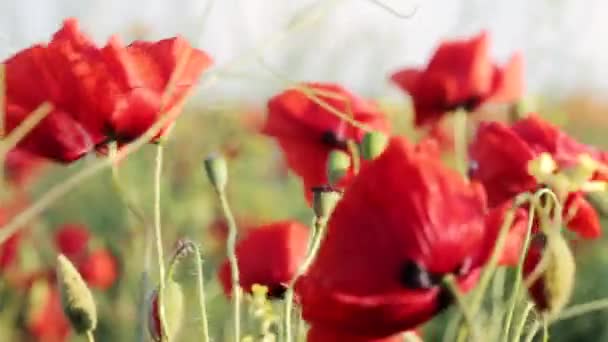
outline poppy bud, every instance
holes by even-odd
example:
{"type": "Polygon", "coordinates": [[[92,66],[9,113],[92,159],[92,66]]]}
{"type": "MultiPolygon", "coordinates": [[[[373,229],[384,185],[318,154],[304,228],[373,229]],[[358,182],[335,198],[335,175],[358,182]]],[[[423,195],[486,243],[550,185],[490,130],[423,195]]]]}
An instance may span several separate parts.
{"type": "MultiPolygon", "coordinates": [[[[181,286],[177,283],[171,280],[167,282],[163,292],[163,301],[165,312],[165,318],[168,331],[165,335],[169,337],[170,341],[177,333],[182,323],[184,300],[181,286]]],[[[161,341],[163,336],[159,312],[159,306],[158,289],[155,289],[151,295],[148,304],[149,311],[148,320],[148,328],[151,338],[155,341],[161,341]]]]}
{"type": "Polygon", "coordinates": [[[313,193],[313,203],[312,207],[316,217],[323,219],[328,219],[333,211],[333,210],[341,197],[341,192],[338,190],[329,186],[323,186],[321,187],[316,187],[312,189],[313,193]]]}
{"type": "Polygon", "coordinates": [[[350,156],[346,153],[340,150],[332,150],[329,154],[328,158],[327,167],[327,176],[330,184],[337,184],[340,180],[348,171],[351,165],[351,161],[350,156]]]}
{"type": "Polygon", "coordinates": [[[559,233],[551,233],[547,235],[541,233],[535,236],[530,245],[524,264],[524,272],[530,295],[535,303],[539,311],[553,317],[560,312],[570,299],[574,283],[575,273],[575,265],[572,253],[564,238],[559,233]]]}
{"type": "Polygon", "coordinates": [[[361,145],[361,156],[366,160],[372,160],[378,156],[384,151],[388,144],[389,138],[385,134],[378,132],[369,132],[364,135],[361,145]]]}
{"type": "Polygon", "coordinates": [[[207,176],[216,191],[223,192],[226,186],[228,179],[227,164],[225,159],[221,155],[213,154],[204,159],[204,164],[207,176]]]}
{"type": "Polygon", "coordinates": [[[57,272],[63,309],[66,315],[69,319],[75,331],[81,334],[95,330],[97,323],[97,315],[95,303],[92,294],[83,279],[74,266],[64,255],[60,254],[57,259],[57,272]]]}

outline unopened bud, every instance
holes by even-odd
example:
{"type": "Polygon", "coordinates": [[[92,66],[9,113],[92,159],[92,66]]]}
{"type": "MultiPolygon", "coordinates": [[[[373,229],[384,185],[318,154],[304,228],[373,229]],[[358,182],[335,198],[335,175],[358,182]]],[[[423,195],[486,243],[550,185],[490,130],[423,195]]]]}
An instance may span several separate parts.
{"type": "Polygon", "coordinates": [[[531,242],[525,261],[523,270],[530,295],[535,303],[538,310],[550,317],[555,317],[565,306],[571,297],[575,276],[575,265],[572,253],[564,238],[558,232],[552,232],[547,235],[541,233],[535,236],[531,242]]]}
{"type": "Polygon", "coordinates": [[[351,161],[350,156],[346,153],[340,150],[332,150],[328,156],[327,169],[327,173],[328,179],[330,184],[337,184],[340,180],[348,171],[351,165],[351,161]]]}
{"type": "MultiPolygon", "coordinates": [[[[166,285],[163,291],[163,301],[165,316],[165,321],[167,325],[167,331],[165,335],[171,340],[175,337],[181,325],[183,317],[183,310],[184,302],[183,293],[180,285],[174,281],[169,280],[166,285]]],[[[148,329],[152,339],[158,342],[162,341],[163,332],[160,317],[158,290],[154,290],[151,295],[149,301],[148,329]]]]}
{"type": "Polygon", "coordinates": [[[342,194],[340,190],[333,188],[329,186],[324,186],[320,187],[316,187],[312,189],[313,193],[313,202],[312,206],[316,217],[327,220],[330,216],[334,209],[342,194]]]}
{"type": "Polygon", "coordinates": [[[227,184],[228,178],[227,164],[225,159],[221,155],[217,155],[213,154],[215,155],[211,155],[204,160],[204,165],[208,179],[215,189],[215,190],[219,192],[223,192],[227,184]]]}
{"type": "Polygon", "coordinates": [[[95,303],[91,292],[73,264],[64,255],[59,255],[57,259],[57,273],[63,309],[66,315],[69,319],[75,331],[81,334],[95,330],[97,323],[97,315],[95,303]]]}
{"type": "Polygon", "coordinates": [[[388,136],[382,133],[378,132],[369,132],[364,135],[361,145],[361,156],[366,160],[372,160],[379,156],[386,148],[388,144],[389,140],[388,136]]]}

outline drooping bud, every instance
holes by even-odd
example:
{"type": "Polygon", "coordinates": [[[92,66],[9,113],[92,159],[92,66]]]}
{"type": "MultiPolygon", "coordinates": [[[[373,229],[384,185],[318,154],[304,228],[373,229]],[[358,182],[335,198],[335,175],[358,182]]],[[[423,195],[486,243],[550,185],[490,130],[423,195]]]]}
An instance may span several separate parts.
{"type": "MultiPolygon", "coordinates": [[[[168,331],[165,335],[171,340],[175,337],[180,328],[182,322],[184,301],[183,294],[181,287],[176,281],[169,280],[166,285],[163,291],[164,300],[163,298],[165,313],[165,319],[168,331]]],[[[160,318],[158,288],[152,292],[149,299],[148,306],[149,313],[148,316],[148,328],[151,338],[155,341],[160,342],[162,339],[162,328],[160,318]]]]}
{"type": "Polygon", "coordinates": [[[57,273],[62,304],[64,312],[71,322],[72,326],[77,333],[82,334],[95,330],[97,323],[97,315],[95,303],[91,292],[73,264],[64,255],[59,255],[57,259],[57,273]]]}
{"type": "Polygon", "coordinates": [[[553,232],[548,234],[540,233],[535,236],[531,242],[524,264],[523,270],[530,295],[535,303],[538,310],[550,317],[555,317],[564,307],[570,299],[574,283],[575,275],[575,265],[572,253],[564,238],[558,232],[553,232]]]}
{"type": "Polygon", "coordinates": [[[312,206],[316,217],[325,220],[329,218],[340,198],[341,198],[342,192],[339,190],[330,186],[323,186],[319,187],[312,188],[313,194],[313,202],[312,206]]]}
{"type": "Polygon", "coordinates": [[[378,132],[369,132],[364,135],[361,145],[361,155],[363,159],[368,160],[372,160],[379,156],[384,151],[388,144],[389,140],[388,136],[382,133],[378,132]]]}
{"type": "Polygon", "coordinates": [[[337,184],[340,180],[348,171],[351,165],[351,161],[350,156],[346,153],[340,150],[332,150],[328,156],[327,167],[327,174],[330,184],[337,184]]]}
{"type": "Polygon", "coordinates": [[[220,155],[213,154],[204,159],[204,165],[208,179],[217,192],[222,192],[224,191],[228,181],[228,177],[227,164],[225,159],[220,155]]]}

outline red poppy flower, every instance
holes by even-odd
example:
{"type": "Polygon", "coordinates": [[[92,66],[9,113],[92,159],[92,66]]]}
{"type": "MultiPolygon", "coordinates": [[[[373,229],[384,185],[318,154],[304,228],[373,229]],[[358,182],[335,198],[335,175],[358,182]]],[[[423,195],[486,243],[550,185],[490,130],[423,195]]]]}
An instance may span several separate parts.
{"type": "MultiPolygon", "coordinates": [[[[274,298],[282,296],[286,288],[286,284],[291,280],[300,264],[304,259],[306,254],[309,234],[309,228],[296,221],[280,221],[251,229],[246,237],[237,244],[236,251],[239,269],[241,287],[246,291],[251,291],[251,286],[255,284],[263,285],[269,287],[269,296],[274,298]]],[[[230,263],[226,260],[219,269],[219,277],[227,296],[232,292],[230,263]]]]}
{"type": "MultiPolygon", "coordinates": [[[[15,262],[18,256],[20,243],[22,237],[23,231],[23,230],[14,234],[1,244],[0,245],[0,271],[1,271],[7,268],[15,262]]],[[[13,216],[23,210],[26,206],[27,202],[23,197],[18,195],[8,203],[3,203],[0,209],[0,226],[1,226],[9,222],[13,216]]]]}
{"type": "Polygon", "coordinates": [[[483,190],[478,184],[466,182],[458,173],[445,167],[435,153],[427,153],[427,149],[413,147],[402,138],[394,138],[381,156],[365,166],[347,189],[330,218],[326,235],[315,260],[307,273],[298,283],[296,289],[300,297],[304,318],[313,326],[321,326],[359,336],[384,337],[413,328],[431,318],[449,302],[450,297],[440,284],[444,275],[453,273],[464,292],[473,286],[493,244],[487,241],[495,239],[498,229],[487,225],[499,220],[485,220],[486,205],[483,190]]]}
{"type": "MultiPolygon", "coordinates": [[[[542,185],[528,171],[528,163],[541,153],[548,153],[552,155],[559,168],[569,167],[575,164],[581,154],[586,154],[600,161],[603,153],[591,147],[579,143],[558,129],[534,115],[532,115],[517,122],[511,127],[499,122],[481,123],[470,149],[472,164],[470,172],[472,179],[479,181],[485,186],[490,206],[496,206],[508,201],[518,194],[528,191],[533,191],[542,185]]],[[[601,232],[598,215],[581,193],[569,193],[564,209],[564,213],[569,227],[584,237],[590,238],[599,236],[601,232]],[[580,208],[580,210],[571,211],[572,208],[580,208]],[[568,216],[573,211],[574,216],[568,216]]]]}
{"type": "MultiPolygon", "coordinates": [[[[341,119],[309,98],[299,90],[290,89],[272,98],[268,103],[268,117],[262,132],[276,138],[283,152],[288,165],[298,176],[302,177],[305,189],[328,184],[326,168],[329,153],[335,149],[347,152],[347,140],[353,140],[359,143],[366,132],[341,119]]],[[[388,122],[375,105],[357,97],[339,85],[331,84],[309,83],[305,85],[320,93],[316,96],[338,111],[352,114],[353,120],[365,125],[371,129],[383,132],[388,132],[389,128],[388,122]]],[[[310,200],[310,191],[305,192],[310,200]]]]}
{"type": "Polygon", "coordinates": [[[86,252],[88,243],[90,239],[90,234],[86,226],[79,224],[63,224],[55,233],[55,244],[59,252],[72,259],[76,258],[86,252]]]}
{"type": "MultiPolygon", "coordinates": [[[[338,341],[361,342],[403,342],[404,340],[402,334],[396,334],[391,336],[378,338],[353,335],[343,331],[336,331],[324,326],[313,325],[310,328],[307,335],[307,342],[333,342],[338,341]]],[[[418,341],[422,342],[422,338],[418,341]]]]}
{"type": "Polygon", "coordinates": [[[20,149],[13,149],[6,155],[5,166],[4,164],[5,176],[10,183],[19,187],[24,187],[33,180],[33,179],[39,172],[44,164],[44,160],[20,149]]]}
{"type": "Polygon", "coordinates": [[[81,157],[97,145],[115,139],[125,142],[136,138],[156,121],[161,113],[173,109],[173,115],[177,115],[181,101],[203,71],[211,63],[209,58],[204,52],[191,48],[182,38],[172,38],[153,43],[137,41],[125,48],[114,37],[104,49],[99,49],[87,36],[80,32],[75,19],[68,19],[47,45],[36,45],[20,52],[6,61],[6,82],[7,86],[6,121],[8,132],[12,131],[35,109],[44,102],[50,102],[54,109],[20,142],[19,146],[34,154],[62,162],[69,162],[81,157]],[[175,81],[175,91],[161,106],[161,98],[172,76],[175,81]],[[179,75],[173,75],[179,61],[185,58],[185,66],[179,75]]]}
{"type": "Polygon", "coordinates": [[[445,113],[461,107],[469,111],[473,111],[483,104],[490,102],[511,102],[517,100],[523,93],[523,60],[521,54],[514,54],[504,67],[499,67],[493,63],[489,55],[490,36],[484,31],[477,36],[467,40],[451,41],[442,43],[432,56],[428,65],[423,69],[404,69],[393,74],[391,78],[400,88],[410,94],[414,105],[416,125],[432,124],[438,122],[445,113]]]}
{"type": "Polygon", "coordinates": [[[30,334],[40,342],[62,342],[67,340],[70,332],[70,325],[63,312],[59,290],[54,287],[49,285],[45,292],[41,301],[28,315],[27,323],[27,328],[30,334]]]}
{"type": "Polygon", "coordinates": [[[92,252],[78,265],[78,269],[83,278],[89,286],[100,289],[106,289],[112,286],[115,282],[118,276],[118,267],[116,259],[108,250],[103,249],[99,249],[92,252]]]}

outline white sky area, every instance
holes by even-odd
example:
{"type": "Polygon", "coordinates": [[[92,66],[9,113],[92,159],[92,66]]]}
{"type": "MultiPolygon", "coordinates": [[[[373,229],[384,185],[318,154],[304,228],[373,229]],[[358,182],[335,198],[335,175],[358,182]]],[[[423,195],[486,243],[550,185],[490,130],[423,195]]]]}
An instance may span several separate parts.
{"type": "Polygon", "coordinates": [[[424,64],[441,39],[470,36],[485,28],[492,34],[492,53],[500,61],[505,61],[513,50],[522,50],[526,59],[526,76],[529,91],[533,93],[565,94],[579,90],[592,91],[600,95],[608,90],[608,0],[381,0],[401,12],[410,12],[418,6],[415,16],[403,20],[367,0],[214,0],[0,0],[0,58],[6,58],[16,51],[36,42],[46,42],[65,17],[77,17],[83,29],[101,44],[112,34],[117,33],[127,42],[133,39],[138,31],[147,39],[156,39],[181,34],[214,57],[217,69],[224,71],[216,84],[203,94],[209,97],[255,99],[272,94],[285,86],[276,74],[295,81],[336,81],[359,93],[370,96],[396,94],[396,90],[387,80],[387,75],[400,67],[424,64]],[[240,56],[249,56],[237,63],[233,61],[240,56]],[[259,61],[276,71],[274,75],[259,61]],[[297,28],[288,32],[290,25],[297,28]]]}

